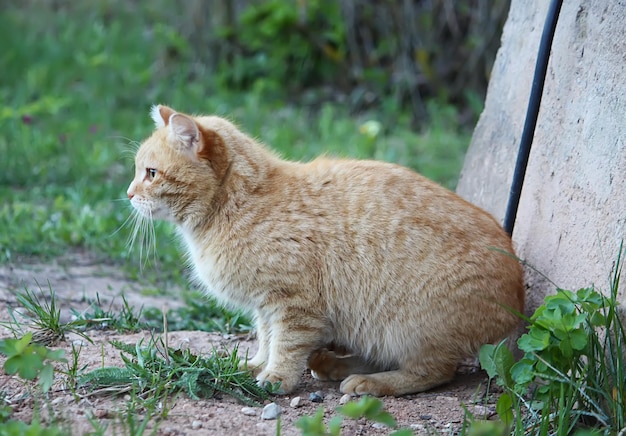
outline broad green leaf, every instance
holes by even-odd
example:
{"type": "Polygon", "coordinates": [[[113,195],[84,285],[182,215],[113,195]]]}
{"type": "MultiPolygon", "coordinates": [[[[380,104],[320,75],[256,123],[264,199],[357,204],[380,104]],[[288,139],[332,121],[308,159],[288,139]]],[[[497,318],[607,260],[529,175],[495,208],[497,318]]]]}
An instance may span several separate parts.
{"type": "Polygon", "coordinates": [[[482,369],[486,371],[490,379],[494,378],[498,374],[496,368],[494,352],[495,354],[495,346],[492,344],[486,344],[481,347],[479,353],[479,360],[482,369]]]}
{"type": "Polygon", "coordinates": [[[18,339],[14,338],[10,338],[0,341],[0,353],[6,355],[4,356],[11,357],[23,353],[30,343],[32,339],[32,332],[27,332],[23,337],[18,339]]]}
{"type": "Polygon", "coordinates": [[[54,381],[54,369],[52,365],[46,364],[41,371],[39,375],[39,381],[38,383],[41,387],[44,393],[48,392],[54,381]]]}
{"type": "Polygon", "coordinates": [[[582,327],[571,332],[570,336],[570,340],[572,348],[576,350],[580,351],[586,348],[588,344],[589,335],[582,327]]]}
{"type": "Polygon", "coordinates": [[[6,374],[8,375],[12,375],[16,373],[17,373],[20,368],[21,364],[21,360],[20,356],[13,356],[6,360],[3,367],[6,374]]]}
{"type": "Polygon", "coordinates": [[[39,355],[35,353],[28,354],[21,355],[20,363],[19,376],[22,378],[31,380],[37,377],[39,371],[43,368],[44,364],[44,359],[39,355]]]}
{"type": "Polygon", "coordinates": [[[529,359],[523,358],[512,366],[511,371],[511,375],[516,384],[525,385],[529,383],[534,379],[533,362],[529,359]]]}
{"type": "Polygon", "coordinates": [[[65,359],[65,351],[63,350],[48,350],[46,356],[47,359],[56,361],[61,362],[67,362],[67,359],[65,359]]]}
{"type": "Polygon", "coordinates": [[[384,424],[389,427],[393,427],[392,428],[396,426],[396,422],[392,415],[387,412],[383,411],[382,411],[375,414],[370,414],[366,415],[367,418],[376,422],[384,424]]]}
{"type": "Polygon", "coordinates": [[[503,423],[498,421],[488,421],[478,420],[473,422],[472,422],[468,432],[468,436],[503,436],[508,434],[508,430],[507,426],[503,423]]]}
{"type": "Polygon", "coordinates": [[[518,341],[518,345],[520,349],[527,352],[538,351],[546,349],[549,345],[550,339],[550,334],[548,331],[542,330],[535,328],[531,328],[530,332],[522,335],[518,341]]]}
{"type": "Polygon", "coordinates": [[[401,429],[390,433],[390,436],[413,436],[414,434],[414,432],[410,429],[401,429]]]}
{"type": "Polygon", "coordinates": [[[487,372],[490,378],[494,378],[497,374],[499,377],[497,383],[502,386],[512,387],[512,382],[510,372],[511,368],[514,363],[514,358],[511,352],[506,345],[506,339],[495,346],[487,344],[482,347],[479,353],[479,358],[481,365],[487,372]]]}
{"type": "Polygon", "coordinates": [[[332,436],[340,436],[341,426],[343,420],[341,416],[334,416],[328,423],[328,434],[332,436]]]}
{"type": "Polygon", "coordinates": [[[16,340],[15,344],[14,342],[15,348],[15,353],[18,354],[23,353],[26,349],[30,343],[32,339],[32,332],[28,332],[21,338],[16,340]]]}
{"type": "Polygon", "coordinates": [[[513,422],[514,417],[512,408],[513,404],[511,397],[509,393],[503,393],[499,398],[496,404],[496,411],[498,415],[502,421],[505,425],[510,426],[513,422]]]}
{"type": "Polygon", "coordinates": [[[573,349],[569,337],[564,339],[559,343],[559,348],[566,359],[569,359],[573,357],[573,349]]]}

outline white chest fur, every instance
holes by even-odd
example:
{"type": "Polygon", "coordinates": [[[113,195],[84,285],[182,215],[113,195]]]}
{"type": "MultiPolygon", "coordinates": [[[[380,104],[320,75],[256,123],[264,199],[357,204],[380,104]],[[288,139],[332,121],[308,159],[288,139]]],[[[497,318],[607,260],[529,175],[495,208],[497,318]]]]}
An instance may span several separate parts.
{"type": "Polygon", "coordinates": [[[252,278],[238,264],[237,260],[228,256],[218,244],[212,244],[206,240],[199,242],[195,236],[184,230],[180,230],[185,242],[196,280],[203,285],[205,291],[211,296],[217,299],[220,304],[238,309],[252,310],[258,307],[254,297],[252,278]]]}

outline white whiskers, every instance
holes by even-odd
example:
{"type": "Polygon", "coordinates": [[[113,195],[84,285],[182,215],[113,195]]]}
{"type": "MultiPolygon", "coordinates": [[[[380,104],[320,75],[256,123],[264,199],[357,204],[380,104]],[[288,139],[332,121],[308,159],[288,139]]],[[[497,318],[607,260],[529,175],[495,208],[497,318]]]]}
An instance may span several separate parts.
{"type": "Polygon", "coordinates": [[[156,234],[153,220],[151,216],[147,217],[133,209],[131,214],[124,224],[132,219],[133,228],[128,240],[127,245],[130,252],[134,248],[135,242],[139,242],[139,257],[140,267],[142,268],[147,265],[151,257],[154,263],[156,264],[157,257],[156,246],[156,234]]]}

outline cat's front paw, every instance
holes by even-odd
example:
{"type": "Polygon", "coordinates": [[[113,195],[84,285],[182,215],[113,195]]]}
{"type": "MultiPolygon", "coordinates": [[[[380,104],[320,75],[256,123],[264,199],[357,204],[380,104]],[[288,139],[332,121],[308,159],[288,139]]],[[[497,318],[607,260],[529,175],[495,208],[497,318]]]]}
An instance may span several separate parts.
{"type": "Polygon", "coordinates": [[[277,371],[265,370],[259,373],[256,378],[258,384],[263,387],[271,386],[272,392],[279,394],[287,394],[293,391],[299,382],[299,377],[296,377],[284,374],[277,371]]]}

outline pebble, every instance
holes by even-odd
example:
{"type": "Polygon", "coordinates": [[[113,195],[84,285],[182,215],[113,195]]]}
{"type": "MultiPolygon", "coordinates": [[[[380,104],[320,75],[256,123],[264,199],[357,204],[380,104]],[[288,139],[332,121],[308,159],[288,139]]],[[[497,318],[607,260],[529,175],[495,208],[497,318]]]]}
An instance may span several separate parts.
{"type": "Polygon", "coordinates": [[[376,429],[383,429],[388,427],[385,424],[376,422],[372,424],[372,427],[376,429]]]}
{"type": "Polygon", "coordinates": [[[251,416],[256,416],[257,414],[257,409],[250,407],[243,407],[241,410],[241,411],[244,415],[251,416]]]}
{"type": "Polygon", "coordinates": [[[99,409],[95,409],[93,413],[96,418],[101,419],[106,418],[108,414],[108,412],[106,409],[98,408],[99,409]]]}
{"type": "Polygon", "coordinates": [[[473,414],[481,419],[484,419],[490,416],[495,413],[495,409],[492,411],[490,407],[485,406],[481,405],[475,405],[473,408],[473,414]]]}
{"type": "Polygon", "coordinates": [[[64,402],[64,398],[62,397],[58,397],[51,401],[52,406],[53,405],[58,405],[60,403],[64,402]]]}
{"type": "Polygon", "coordinates": [[[339,403],[342,405],[346,404],[348,402],[352,399],[352,396],[348,394],[345,394],[340,398],[339,403]]]}
{"type": "Polygon", "coordinates": [[[299,396],[295,396],[290,402],[290,407],[295,408],[301,407],[302,405],[302,398],[299,396]]]}
{"type": "Polygon", "coordinates": [[[197,420],[193,420],[191,425],[192,429],[196,430],[201,428],[202,426],[202,422],[197,420]]]}
{"type": "Polygon", "coordinates": [[[323,395],[321,391],[316,391],[318,392],[310,393],[309,398],[310,401],[316,403],[322,403],[323,401],[323,395]]]}
{"type": "Polygon", "coordinates": [[[267,420],[272,420],[277,418],[281,413],[281,409],[279,405],[275,403],[270,403],[264,407],[261,416],[262,419],[267,420]]]}
{"type": "Polygon", "coordinates": [[[430,415],[420,415],[419,418],[423,420],[429,420],[433,417],[430,415]]]}

